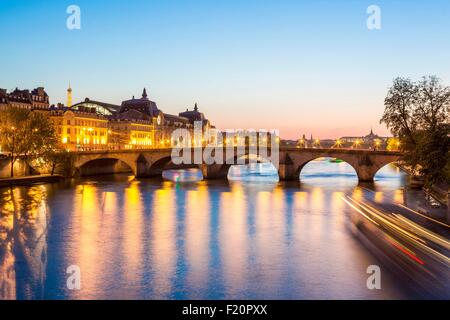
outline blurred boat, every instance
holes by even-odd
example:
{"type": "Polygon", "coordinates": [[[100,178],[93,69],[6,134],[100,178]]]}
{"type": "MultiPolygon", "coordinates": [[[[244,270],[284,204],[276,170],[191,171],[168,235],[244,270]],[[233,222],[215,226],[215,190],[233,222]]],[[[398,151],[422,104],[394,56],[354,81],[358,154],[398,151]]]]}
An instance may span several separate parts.
{"type": "MultiPolygon", "coordinates": [[[[353,209],[350,213],[351,229],[362,241],[364,245],[398,276],[403,278],[404,282],[408,284],[410,289],[416,293],[419,298],[450,299],[450,243],[447,236],[435,233],[399,214],[391,212],[386,212],[379,208],[373,203],[361,202],[347,196],[342,196],[343,200],[353,209]]],[[[449,234],[448,229],[444,232],[449,234]]]]}

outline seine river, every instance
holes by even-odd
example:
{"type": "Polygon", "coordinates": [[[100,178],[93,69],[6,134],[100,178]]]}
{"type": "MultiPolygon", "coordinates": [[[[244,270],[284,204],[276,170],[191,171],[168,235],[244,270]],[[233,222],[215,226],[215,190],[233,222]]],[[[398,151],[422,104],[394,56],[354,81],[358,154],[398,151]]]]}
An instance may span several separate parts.
{"type": "Polygon", "coordinates": [[[341,194],[359,193],[363,197],[373,189],[377,197],[392,201],[404,202],[405,176],[395,167],[387,166],[378,173],[375,182],[366,188],[360,187],[353,169],[347,163],[334,163],[324,159],[310,162],[301,173],[301,182],[280,183],[275,173],[265,165],[231,168],[228,181],[200,181],[200,173],[195,170],[165,172],[164,177],[171,180],[153,179],[137,180],[127,175],[96,177],[45,185],[0,189],[0,299],[248,299],[322,299],[335,298],[378,299],[411,297],[399,279],[383,267],[381,290],[367,290],[368,265],[383,265],[352,232],[347,214],[350,209],[342,199],[341,194]],[[67,288],[68,266],[80,267],[81,290],[71,290],[67,288]]]}

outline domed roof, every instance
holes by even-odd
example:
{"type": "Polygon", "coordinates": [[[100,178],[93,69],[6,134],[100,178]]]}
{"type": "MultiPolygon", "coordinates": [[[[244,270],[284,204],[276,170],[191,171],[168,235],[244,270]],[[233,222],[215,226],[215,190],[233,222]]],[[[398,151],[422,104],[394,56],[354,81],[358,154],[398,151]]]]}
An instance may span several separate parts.
{"type": "Polygon", "coordinates": [[[135,110],[143,113],[151,117],[155,117],[159,114],[159,110],[155,102],[149,100],[148,97],[145,87],[143,90],[142,97],[138,99],[132,98],[133,99],[123,101],[121,105],[120,113],[126,112],[130,110],[135,110]]]}
{"type": "Polygon", "coordinates": [[[179,116],[187,118],[191,121],[202,121],[206,120],[203,113],[199,112],[197,103],[195,103],[194,108],[194,109],[190,111],[187,108],[185,112],[179,113],[179,116]]]}

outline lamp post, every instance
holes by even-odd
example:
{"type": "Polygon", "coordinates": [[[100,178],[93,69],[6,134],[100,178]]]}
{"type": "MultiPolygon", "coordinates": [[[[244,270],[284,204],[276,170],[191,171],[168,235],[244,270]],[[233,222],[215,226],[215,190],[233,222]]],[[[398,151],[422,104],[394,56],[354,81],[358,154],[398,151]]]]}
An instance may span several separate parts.
{"type": "Polygon", "coordinates": [[[380,141],[378,140],[376,140],[375,143],[374,149],[377,150],[379,149],[380,145],[380,141]]]}
{"type": "Polygon", "coordinates": [[[320,146],[320,140],[318,139],[316,139],[314,143],[318,149],[320,146]]]}

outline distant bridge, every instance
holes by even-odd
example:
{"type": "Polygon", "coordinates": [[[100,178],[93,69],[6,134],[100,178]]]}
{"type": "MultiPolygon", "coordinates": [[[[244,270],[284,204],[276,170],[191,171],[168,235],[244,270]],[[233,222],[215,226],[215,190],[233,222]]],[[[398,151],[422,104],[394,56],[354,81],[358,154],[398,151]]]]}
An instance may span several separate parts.
{"type": "MultiPolygon", "coordinates": [[[[148,177],[161,175],[164,169],[178,167],[172,163],[171,155],[172,151],[171,147],[162,149],[126,150],[91,151],[73,152],[73,175],[79,174],[83,175],[125,171],[125,169],[132,172],[137,177],[148,177]]],[[[292,147],[280,147],[278,173],[281,180],[298,180],[302,168],[309,162],[318,158],[325,157],[337,158],[347,163],[355,169],[359,181],[372,181],[377,171],[387,164],[395,162],[402,158],[403,153],[396,151],[378,151],[351,149],[340,149],[336,148],[330,149],[298,148],[292,147]]],[[[234,149],[233,159],[228,159],[225,147],[223,151],[223,164],[207,164],[203,162],[190,166],[201,168],[204,179],[215,179],[226,178],[230,167],[230,162],[236,163],[236,159],[238,154],[236,146],[234,149]]],[[[246,147],[243,156],[249,158],[250,152],[246,147]]],[[[199,148],[190,150],[193,154],[199,148]]],[[[272,150],[268,149],[269,156],[272,150]]]]}

